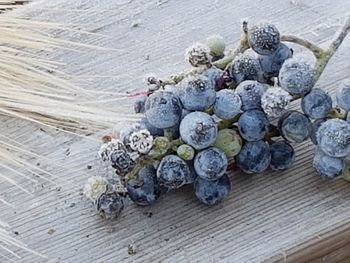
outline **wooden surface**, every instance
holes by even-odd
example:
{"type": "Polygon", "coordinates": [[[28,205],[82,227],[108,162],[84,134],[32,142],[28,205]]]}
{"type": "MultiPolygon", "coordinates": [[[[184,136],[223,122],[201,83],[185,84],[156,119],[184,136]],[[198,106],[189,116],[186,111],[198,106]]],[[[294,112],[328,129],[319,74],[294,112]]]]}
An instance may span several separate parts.
{"type": "MultiPolygon", "coordinates": [[[[344,231],[350,225],[350,184],[343,181],[325,182],[316,177],[311,166],[313,147],[309,141],[296,146],[297,156],[295,167],[289,171],[278,173],[269,171],[261,175],[249,176],[234,172],[230,174],[233,190],[228,199],[220,205],[209,208],[198,203],[190,187],[164,195],[155,206],[148,208],[140,208],[130,204],[119,220],[114,222],[103,222],[94,212],[91,205],[82,198],[81,190],[88,176],[106,174],[106,167],[98,161],[96,153],[99,147],[98,134],[84,138],[77,138],[26,123],[2,118],[0,129],[45,156],[46,160],[32,160],[33,164],[49,169],[57,178],[52,178],[57,185],[39,179],[37,184],[23,179],[22,185],[34,191],[32,196],[19,192],[5,182],[0,183],[0,196],[17,207],[11,208],[1,204],[0,219],[7,221],[18,234],[17,238],[48,257],[44,259],[20,251],[21,258],[15,262],[250,262],[274,261],[302,262],[301,258],[309,257],[306,261],[324,257],[323,263],[349,259],[349,243],[333,238],[338,245],[319,242],[344,231]],[[135,255],[128,255],[128,245],[134,245],[135,255]],[[326,253],[318,253],[318,245],[326,253]],[[335,250],[326,249],[333,245],[335,250]]],[[[195,41],[201,41],[210,34],[219,33],[225,37],[231,46],[237,42],[240,34],[240,19],[248,18],[252,21],[264,19],[273,21],[283,33],[300,35],[325,46],[342,23],[346,13],[350,8],[350,2],[341,0],[295,0],[291,1],[283,0],[258,1],[250,0],[198,0],[194,1],[176,0],[74,0],[46,0],[33,3],[16,12],[34,19],[68,23],[78,31],[68,33],[60,31],[53,32],[51,36],[59,36],[65,39],[121,50],[117,51],[88,51],[77,53],[69,51],[55,51],[47,57],[66,63],[64,70],[81,77],[82,85],[95,90],[121,91],[142,89],[142,76],[150,71],[163,77],[186,69],[183,56],[185,48],[195,41]],[[80,34],[79,29],[107,36],[80,34]]],[[[327,68],[318,86],[333,93],[335,86],[343,79],[350,76],[350,38],[348,37],[327,68]]],[[[131,101],[120,102],[116,99],[108,103],[101,103],[101,107],[119,107],[122,112],[131,111],[131,101]]],[[[347,233],[343,239],[350,240],[347,233]]]]}

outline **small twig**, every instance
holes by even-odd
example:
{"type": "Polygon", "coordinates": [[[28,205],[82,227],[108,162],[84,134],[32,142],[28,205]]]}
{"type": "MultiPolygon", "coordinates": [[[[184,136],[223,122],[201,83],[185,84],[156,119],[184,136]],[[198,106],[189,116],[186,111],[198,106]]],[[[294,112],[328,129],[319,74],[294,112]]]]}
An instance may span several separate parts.
{"type": "Polygon", "coordinates": [[[296,36],[290,35],[282,35],[281,37],[281,41],[290,42],[295,43],[304,47],[310,50],[315,56],[317,58],[321,57],[321,56],[324,51],[323,49],[309,41],[296,36]]]}

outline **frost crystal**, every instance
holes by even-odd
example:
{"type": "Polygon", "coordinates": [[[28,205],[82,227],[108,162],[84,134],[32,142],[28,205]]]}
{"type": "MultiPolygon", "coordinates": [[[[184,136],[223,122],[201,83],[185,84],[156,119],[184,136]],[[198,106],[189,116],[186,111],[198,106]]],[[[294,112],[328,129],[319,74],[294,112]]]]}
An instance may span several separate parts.
{"type": "Polygon", "coordinates": [[[133,150],[143,154],[147,154],[151,149],[153,145],[153,137],[148,130],[144,129],[143,130],[137,131],[132,133],[129,140],[130,142],[130,146],[133,150]]]}
{"type": "Polygon", "coordinates": [[[104,161],[110,160],[110,157],[113,151],[118,150],[126,151],[126,149],[124,145],[120,140],[113,139],[109,142],[105,143],[101,146],[99,151],[98,154],[102,159],[104,161]]]}
{"type": "Polygon", "coordinates": [[[104,193],[105,193],[107,189],[107,185],[108,185],[106,181],[103,177],[99,176],[96,176],[89,178],[85,186],[84,191],[85,196],[94,202],[104,193]]]}
{"type": "Polygon", "coordinates": [[[289,95],[289,93],[278,87],[274,87],[267,89],[267,90],[263,95],[261,99],[261,104],[264,111],[269,117],[279,117],[284,113],[285,113],[288,108],[290,102],[292,98],[293,97],[289,95]]]}
{"type": "Polygon", "coordinates": [[[186,55],[185,53],[186,61],[187,61],[194,67],[198,67],[202,65],[206,65],[210,63],[211,58],[210,54],[210,50],[206,45],[199,43],[195,43],[186,50],[186,55]]]}

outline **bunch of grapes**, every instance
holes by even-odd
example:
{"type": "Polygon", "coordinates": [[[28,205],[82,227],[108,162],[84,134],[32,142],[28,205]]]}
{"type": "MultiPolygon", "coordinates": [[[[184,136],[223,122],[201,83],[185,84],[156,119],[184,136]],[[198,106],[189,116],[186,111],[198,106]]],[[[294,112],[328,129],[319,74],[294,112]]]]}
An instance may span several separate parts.
{"type": "Polygon", "coordinates": [[[310,139],[317,146],[313,164],[318,175],[327,179],[333,179],[341,175],[348,176],[349,170],[345,160],[350,154],[350,116],[346,117],[350,109],[350,82],[345,82],[338,87],[336,97],[338,107],[334,109],[331,97],[323,89],[313,88],[316,80],[314,68],[306,61],[293,56],[293,50],[281,42],[279,30],[271,23],[258,23],[247,30],[247,40],[250,48],[236,56],[224,70],[215,67],[214,62],[225,57],[225,44],[222,37],[216,35],[208,38],[206,44],[196,43],[186,51],[186,59],[192,67],[192,71],[170,84],[154,77],[149,77],[147,95],[139,97],[135,102],[134,111],[142,116],[138,123],[125,127],[119,131],[119,137],[105,141],[98,154],[115,169],[117,180],[112,182],[101,177],[89,180],[84,192],[96,205],[99,212],[106,217],[116,217],[124,207],[125,198],[129,198],[138,205],[144,206],[151,205],[158,200],[162,193],[190,185],[199,201],[207,205],[215,205],[227,197],[232,187],[226,170],[231,162],[245,174],[259,174],[269,169],[281,171],[291,168],[295,160],[294,144],[310,139]],[[301,111],[289,110],[290,101],[301,99],[301,111]]]}

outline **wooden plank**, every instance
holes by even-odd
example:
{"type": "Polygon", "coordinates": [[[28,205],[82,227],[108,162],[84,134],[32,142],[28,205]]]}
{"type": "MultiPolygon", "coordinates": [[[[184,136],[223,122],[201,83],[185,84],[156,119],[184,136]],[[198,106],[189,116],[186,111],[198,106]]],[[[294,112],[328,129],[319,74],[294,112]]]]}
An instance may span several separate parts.
{"type": "MultiPolygon", "coordinates": [[[[101,134],[79,138],[49,130],[24,122],[1,118],[0,131],[34,149],[50,160],[30,160],[48,169],[59,178],[52,178],[58,185],[39,180],[37,184],[16,178],[26,187],[33,190],[32,197],[20,192],[4,182],[0,181],[0,196],[16,205],[15,209],[1,205],[0,218],[11,224],[13,231],[18,231],[18,238],[30,247],[48,256],[51,262],[259,262],[294,251],[307,242],[341,225],[350,223],[350,197],[349,184],[343,181],[325,182],[315,176],[312,166],[313,146],[309,141],[296,146],[297,156],[295,167],[289,171],[278,173],[269,171],[259,176],[245,176],[236,171],[229,174],[234,188],[228,199],[220,205],[210,208],[200,205],[196,200],[190,187],[164,195],[158,203],[148,208],[140,208],[130,204],[119,220],[115,222],[103,222],[94,212],[91,206],[80,196],[80,191],[88,177],[111,172],[96,158],[101,134]],[[128,255],[128,244],[134,244],[137,254],[128,255]],[[94,168],[87,169],[88,164],[94,168]]],[[[102,1],[84,0],[51,0],[32,3],[14,12],[27,17],[55,22],[63,22],[78,30],[70,33],[60,31],[51,32],[51,36],[121,50],[123,52],[90,50],[79,53],[58,50],[46,55],[51,59],[67,64],[61,69],[80,77],[82,85],[90,89],[114,91],[141,90],[143,74],[152,72],[162,77],[187,69],[183,56],[184,50],[195,41],[203,41],[209,34],[220,33],[233,45],[240,37],[240,18],[248,18],[252,21],[267,19],[275,22],[282,32],[301,35],[316,43],[326,44],[341,24],[342,20],[350,6],[350,2],[341,0],[309,1],[270,0],[266,1],[240,0],[198,0],[194,1],[176,0],[106,0],[102,1]],[[79,30],[102,34],[106,36],[80,34],[79,30]],[[139,27],[131,27],[134,21],[138,21],[139,27]]],[[[330,63],[318,85],[334,95],[334,89],[343,78],[350,77],[350,60],[346,59],[350,51],[350,39],[348,38],[330,63]]],[[[133,101],[115,101],[100,107],[119,107],[121,112],[129,112],[133,101]]],[[[23,258],[17,262],[43,262],[47,261],[19,251],[23,258]]],[[[302,49],[295,47],[296,54],[302,49]]],[[[308,59],[310,53],[303,53],[308,59]]]]}
{"type": "Polygon", "coordinates": [[[266,261],[270,262],[292,262],[309,263],[332,262],[350,262],[346,260],[350,259],[350,223],[347,223],[328,232],[318,236],[285,252],[286,254],[282,256],[280,255],[271,258],[266,261]]]}

